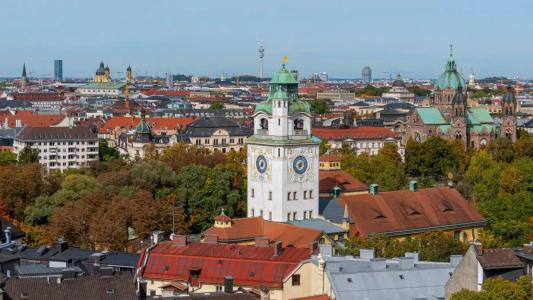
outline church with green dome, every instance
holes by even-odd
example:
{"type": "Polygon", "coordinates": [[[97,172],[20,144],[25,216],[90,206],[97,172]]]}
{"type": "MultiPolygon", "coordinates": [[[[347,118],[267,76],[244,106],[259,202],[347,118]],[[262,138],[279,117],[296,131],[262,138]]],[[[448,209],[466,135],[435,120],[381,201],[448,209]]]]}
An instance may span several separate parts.
{"type": "Polygon", "coordinates": [[[460,140],[466,148],[479,148],[485,146],[497,137],[503,136],[516,141],[516,102],[513,90],[511,86],[502,101],[503,110],[502,125],[498,127],[489,112],[484,108],[468,106],[468,97],[467,84],[458,69],[451,50],[444,71],[439,77],[434,88],[433,95],[430,99],[430,107],[417,107],[411,113],[407,122],[406,131],[402,142],[405,146],[409,139],[419,142],[424,142],[429,136],[438,136],[450,140],[460,140]]]}

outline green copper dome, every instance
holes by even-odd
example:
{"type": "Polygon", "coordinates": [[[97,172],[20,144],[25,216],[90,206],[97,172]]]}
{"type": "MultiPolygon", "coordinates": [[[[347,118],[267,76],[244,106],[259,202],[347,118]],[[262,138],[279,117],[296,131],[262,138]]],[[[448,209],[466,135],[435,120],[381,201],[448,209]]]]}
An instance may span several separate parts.
{"type": "MultiPolygon", "coordinates": [[[[298,100],[298,82],[290,71],[286,69],[285,64],[283,64],[281,69],[275,73],[273,77],[269,84],[269,94],[267,100],[263,101],[255,106],[255,112],[263,111],[268,114],[272,114],[272,100],[281,99],[285,99],[289,100],[289,113],[291,112],[290,108],[292,104],[298,100]]],[[[299,111],[302,109],[306,112],[305,108],[300,107],[300,104],[297,104],[298,108],[294,111],[299,111]]]]}
{"type": "Polygon", "coordinates": [[[464,80],[460,73],[457,71],[457,67],[454,59],[452,54],[450,53],[446,67],[445,71],[442,74],[438,79],[436,87],[441,90],[448,88],[456,89],[459,87],[467,88],[464,80]]]}
{"type": "Polygon", "coordinates": [[[299,113],[301,112],[310,114],[311,112],[309,104],[307,102],[299,101],[295,101],[289,104],[289,115],[291,115],[295,113],[299,113]]]}
{"type": "Polygon", "coordinates": [[[137,134],[151,134],[151,129],[147,122],[145,120],[145,114],[144,110],[142,111],[141,112],[141,119],[140,121],[136,127],[135,132],[137,134]]]}
{"type": "Polygon", "coordinates": [[[96,71],[96,75],[104,75],[105,71],[105,69],[103,61],[102,61],[99,66],[99,67],[96,71]]]}
{"type": "Polygon", "coordinates": [[[270,82],[270,84],[298,84],[298,81],[296,80],[291,72],[285,68],[285,64],[283,64],[282,69],[275,73],[270,82]]]}

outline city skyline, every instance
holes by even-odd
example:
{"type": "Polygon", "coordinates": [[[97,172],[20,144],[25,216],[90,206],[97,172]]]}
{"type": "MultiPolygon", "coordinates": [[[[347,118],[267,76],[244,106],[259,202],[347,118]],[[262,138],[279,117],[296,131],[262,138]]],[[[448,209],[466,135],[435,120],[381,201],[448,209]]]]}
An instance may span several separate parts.
{"type": "Polygon", "coordinates": [[[325,3],[307,1],[255,3],[240,1],[222,4],[214,1],[180,4],[169,1],[162,1],[155,5],[133,0],[129,6],[97,0],[90,3],[72,3],[62,0],[44,3],[36,1],[12,2],[4,7],[6,26],[0,29],[6,43],[0,59],[0,77],[19,77],[23,62],[34,77],[53,77],[53,60],[59,58],[65,61],[64,77],[91,77],[102,59],[110,67],[114,78],[130,64],[136,75],[156,75],[163,77],[166,72],[217,77],[223,73],[259,75],[258,46],[263,45],[265,49],[264,74],[268,77],[278,68],[284,54],[289,57],[289,66],[307,78],[312,73],[327,72],[331,78],[359,78],[361,67],[371,66],[374,78],[388,78],[387,72],[403,71],[408,78],[435,78],[441,73],[449,52],[448,45],[454,43],[454,56],[465,77],[473,68],[478,78],[497,75],[533,79],[533,65],[527,55],[533,51],[533,44],[519,38],[526,36],[532,22],[526,13],[533,4],[526,1],[510,1],[504,7],[493,1],[445,2],[410,1],[405,3],[378,1],[370,3],[325,3]]]}

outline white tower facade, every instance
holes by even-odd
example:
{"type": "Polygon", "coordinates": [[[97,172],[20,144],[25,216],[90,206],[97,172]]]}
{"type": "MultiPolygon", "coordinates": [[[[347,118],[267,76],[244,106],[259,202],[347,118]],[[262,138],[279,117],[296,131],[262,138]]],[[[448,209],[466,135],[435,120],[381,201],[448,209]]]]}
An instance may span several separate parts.
{"type": "Polygon", "coordinates": [[[318,216],[319,190],[319,146],[320,140],[311,135],[311,115],[308,103],[298,100],[298,82],[284,64],[282,69],[275,74],[270,82],[268,99],[257,105],[254,114],[254,135],[247,139],[248,193],[248,217],[254,217],[261,216],[266,220],[281,222],[314,218],[318,216]]]}

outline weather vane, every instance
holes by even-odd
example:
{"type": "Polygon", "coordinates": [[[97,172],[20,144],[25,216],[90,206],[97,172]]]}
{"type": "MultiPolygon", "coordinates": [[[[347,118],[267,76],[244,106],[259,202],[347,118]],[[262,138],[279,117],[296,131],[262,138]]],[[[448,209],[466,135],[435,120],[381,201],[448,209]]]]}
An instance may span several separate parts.
{"type": "Polygon", "coordinates": [[[283,64],[286,64],[288,60],[288,56],[286,55],[284,56],[283,56],[282,60],[283,64]]]}

